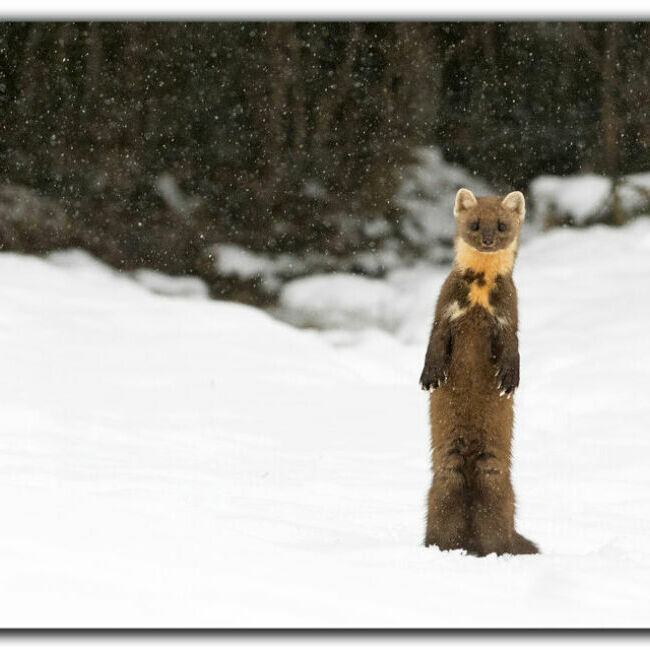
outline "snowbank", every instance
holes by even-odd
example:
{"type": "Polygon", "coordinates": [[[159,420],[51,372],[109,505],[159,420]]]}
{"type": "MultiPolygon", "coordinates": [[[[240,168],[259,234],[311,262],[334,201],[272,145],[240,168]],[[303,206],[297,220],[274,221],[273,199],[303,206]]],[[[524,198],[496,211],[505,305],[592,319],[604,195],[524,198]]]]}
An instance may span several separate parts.
{"type": "Polygon", "coordinates": [[[454,221],[450,218],[457,190],[463,187],[470,188],[477,195],[493,194],[486,182],[472,174],[462,167],[445,161],[441,151],[434,147],[421,147],[414,151],[415,162],[406,169],[403,182],[397,196],[397,204],[407,212],[402,222],[402,234],[415,245],[429,248],[434,252],[441,239],[449,240],[453,237],[454,221]]]}
{"type": "Polygon", "coordinates": [[[269,256],[252,252],[234,244],[218,244],[212,247],[215,258],[215,268],[224,275],[233,275],[243,279],[250,279],[260,276],[264,277],[272,276],[285,270],[285,265],[282,260],[278,261],[274,260],[269,256]]]}
{"type": "Polygon", "coordinates": [[[571,176],[541,176],[530,182],[529,193],[533,203],[535,216],[545,221],[548,217],[559,218],[569,218],[577,225],[583,224],[590,219],[595,219],[602,215],[607,208],[607,204],[612,190],[613,184],[611,179],[593,174],[583,174],[571,176]]]}
{"type": "Polygon", "coordinates": [[[171,297],[200,298],[209,298],[209,291],[205,282],[198,277],[190,276],[171,276],[155,271],[148,269],[138,269],[132,273],[135,280],[154,293],[171,297]]]}
{"type": "Polygon", "coordinates": [[[235,277],[241,280],[250,280],[259,279],[264,289],[271,293],[277,291],[281,285],[284,278],[306,273],[311,268],[307,259],[302,259],[296,255],[282,254],[274,256],[253,252],[235,244],[220,243],[210,247],[210,252],[214,259],[215,269],[223,276],[235,277]]]}
{"type": "MultiPolygon", "coordinates": [[[[291,254],[287,253],[272,255],[253,252],[238,245],[221,243],[210,247],[210,253],[214,259],[215,268],[219,274],[244,280],[259,280],[262,288],[268,293],[273,294],[279,291],[287,282],[291,282],[294,278],[326,274],[333,277],[337,274],[336,269],[361,271],[368,274],[380,274],[389,269],[402,266],[403,262],[394,240],[388,239],[379,250],[369,245],[366,251],[353,251],[348,255],[340,257],[324,253],[291,254]]],[[[386,227],[386,221],[378,219],[361,222],[356,218],[348,217],[371,238],[376,235],[370,234],[379,221],[386,227]]],[[[341,224],[346,220],[341,217],[341,224]]]]}
{"type": "Polygon", "coordinates": [[[650,585],[650,479],[648,475],[650,352],[646,344],[650,312],[645,279],[650,278],[650,220],[643,219],[623,229],[556,230],[522,247],[515,274],[520,296],[522,384],[516,396],[517,422],[513,455],[519,529],[542,547],[542,556],[477,558],[422,547],[425,498],[429,480],[427,396],[416,386],[434,303],[443,273],[425,266],[392,275],[389,290],[409,299],[394,335],[378,330],[314,332],[294,329],[253,308],[228,303],[157,296],[126,275],[12,254],[0,254],[0,408],[4,418],[0,447],[0,626],[266,626],[513,627],[522,626],[647,626],[650,585]]]}
{"type": "Polygon", "coordinates": [[[315,275],[293,281],[285,285],[281,293],[279,315],[293,324],[303,327],[361,329],[368,327],[375,327],[392,331],[397,327],[405,305],[399,293],[387,282],[352,274],[340,273],[315,275]]]}
{"type": "Polygon", "coordinates": [[[343,273],[316,275],[288,282],[280,291],[279,306],[275,313],[279,318],[300,327],[354,330],[369,328],[381,329],[397,335],[407,343],[423,338],[423,328],[428,329],[430,324],[431,310],[430,300],[448,273],[445,267],[420,264],[413,267],[399,269],[389,273],[384,279],[370,279],[355,274],[343,273]]]}
{"type": "Polygon", "coordinates": [[[50,253],[46,259],[58,267],[71,271],[75,277],[85,277],[97,280],[102,278],[112,283],[117,279],[128,282],[131,278],[150,291],[163,296],[191,298],[209,298],[208,286],[200,278],[192,276],[172,276],[148,269],[140,269],[130,272],[121,272],[105,264],[83,249],[67,249],[50,253]]]}
{"type": "Polygon", "coordinates": [[[611,178],[592,174],[582,174],[570,176],[541,176],[533,180],[529,187],[529,195],[532,200],[533,214],[536,220],[551,225],[566,223],[579,226],[605,219],[612,210],[619,209],[625,219],[638,215],[650,207],[650,173],[646,172],[622,177],[616,184],[611,178]]]}
{"type": "Polygon", "coordinates": [[[642,172],[644,173],[631,174],[624,177],[618,190],[623,209],[627,212],[632,214],[636,214],[640,211],[647,210],[650,204],[650,172],[642,172]]]}

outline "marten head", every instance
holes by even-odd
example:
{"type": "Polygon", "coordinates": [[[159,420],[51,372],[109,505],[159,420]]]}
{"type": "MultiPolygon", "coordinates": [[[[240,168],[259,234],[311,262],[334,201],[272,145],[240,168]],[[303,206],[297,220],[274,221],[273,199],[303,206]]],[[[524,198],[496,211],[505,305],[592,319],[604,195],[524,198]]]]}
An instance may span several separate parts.
{"type": "Polygon", "coordinates": [[[523,194],[517,190],[503,197],[489,196],[476,198],[470,190],[464,188],[457,191],[454,210],[456,221],[456,236],[473,248],[484,253],[492,253],[516,245],[521,226],[525,216],[525,202],[523,194]]]}

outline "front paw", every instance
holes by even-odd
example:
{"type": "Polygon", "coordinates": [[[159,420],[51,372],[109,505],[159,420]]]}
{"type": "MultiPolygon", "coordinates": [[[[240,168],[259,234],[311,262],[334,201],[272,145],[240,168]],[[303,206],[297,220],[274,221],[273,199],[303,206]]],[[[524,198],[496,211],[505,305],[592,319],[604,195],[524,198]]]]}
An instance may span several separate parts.
{"type": "Polygon", "coordinates": [[[496,361],[496,375],[498,387],[502,394],[512,394],[519,384],[519,356],[504,357],[496,361]]]}
{"type": "Polygon", "coordinates": [[[443,363],[434,363],[425,365],[420,378],[420,385],[422,389],[431,392],[446,382],[448,378],[449,370],[447,365],[443,363]]]}

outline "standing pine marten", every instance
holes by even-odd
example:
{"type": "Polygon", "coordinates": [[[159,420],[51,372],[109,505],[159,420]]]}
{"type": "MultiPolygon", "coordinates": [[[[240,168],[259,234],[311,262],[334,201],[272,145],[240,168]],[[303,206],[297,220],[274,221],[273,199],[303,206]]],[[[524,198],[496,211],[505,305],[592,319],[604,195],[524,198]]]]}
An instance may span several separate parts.
{"type": "Polygon", "coordinates": [[[505,197],[476,197],[468,189],[460,189],[456,196],[454,211],[456,222],[454,267],[441,288],[420,383],[422,388],[429,391],[434,477],[429,493],[425,546],[436,545],[441,549],[464,549],[473,554],[505,553],[530,554],[539,552],[536,545],[516,532],[514,526],[515,501],[510,476],[510,458],[513,423],[513,394],[519,383],[519,369],[517,296],[512,276],[520,229],[525,215],[525,202],[522,192],[512,192],[505,197]]]}

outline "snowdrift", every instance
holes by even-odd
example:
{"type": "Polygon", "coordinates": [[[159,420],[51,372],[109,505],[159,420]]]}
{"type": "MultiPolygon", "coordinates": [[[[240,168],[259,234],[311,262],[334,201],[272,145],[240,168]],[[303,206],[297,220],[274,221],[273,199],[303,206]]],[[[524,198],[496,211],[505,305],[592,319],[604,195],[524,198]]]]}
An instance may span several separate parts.
{"type": "Polygon", "coordinates": [[[650,205],[650,173],[642,172],[621,177],[616,184],[612,178],[589,173],[566,176],[556,176],[546,175],[535,178],[530,184],[529,191],[532,202],[534,219],[547,226],[566,225],[582,226],[605,220],[614,212],[619,212],[624,221],[644,213],[650,205]]]}
{"type": "Polygon", "coordinates": [[[13,627],[154,626],[380,626],[647,626],[650,585],[650,477],[647,471],[650,373],[648,279],[650,275],[650,220],[642,219],[621,230],[554,231],[523,246],[515,273],[520,295],[522,384],[517,394],[513,479],[518,498],[518,529],[541,545],[542,556],[476,558],[422,547],[428,468],[427,398],[417,384],[434,302],[443,274],[429,266],[394,274],[386,282],[405,299],[387,329],[300,331],[253,308],[201,298],[157,295],[161,282],[142,284],[90,260],[70,262],[0,254],[0,406],[3,416],[0,456],[0,625],[13,627]]]}

